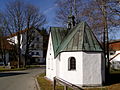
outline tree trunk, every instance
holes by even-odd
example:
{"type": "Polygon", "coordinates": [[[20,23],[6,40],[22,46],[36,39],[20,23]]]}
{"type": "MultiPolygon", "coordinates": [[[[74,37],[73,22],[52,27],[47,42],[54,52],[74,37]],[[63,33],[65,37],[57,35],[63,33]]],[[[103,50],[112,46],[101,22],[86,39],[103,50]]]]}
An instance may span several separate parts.
{"type": "Polygon", "coordinates": [[[20,43],[20,34],[18,34],[18,68],[20,68],[21,56],[20,43]]]}

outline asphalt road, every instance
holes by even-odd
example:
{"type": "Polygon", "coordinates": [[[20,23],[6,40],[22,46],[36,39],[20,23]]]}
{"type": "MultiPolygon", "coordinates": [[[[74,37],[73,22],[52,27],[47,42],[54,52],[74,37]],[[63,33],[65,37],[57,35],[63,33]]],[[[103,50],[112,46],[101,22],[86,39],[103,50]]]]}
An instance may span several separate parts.
{"type": "Polygon", "coordinates": [[[0,72],[0,90],[37,90],[37,88],[35,79],[36,75],[40,74],[41,73],[45,72],[45,69],[43,68],[39,68],[35,69],[31,69],[22,71],[18,71],[4,72],[0,72]]]}

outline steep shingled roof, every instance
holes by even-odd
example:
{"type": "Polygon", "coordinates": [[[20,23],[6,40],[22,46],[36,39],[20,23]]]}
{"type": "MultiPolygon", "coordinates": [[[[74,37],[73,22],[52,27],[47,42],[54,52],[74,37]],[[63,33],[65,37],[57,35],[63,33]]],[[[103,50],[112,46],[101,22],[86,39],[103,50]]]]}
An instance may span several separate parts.
{"type": "Polygon", "coordinates": [[[13,33],[8,36],[4,37],[6,38],[10,38],[18,35],[19,34],[23,34],[28,31],[32,29],[33,29],[39,32],[40,33],[39,29],[34,27],[29,27],[31,28],[27,28],[23,30],[13,33]]]}
{"type": "Polygon", "coordinates": [[[81,22],[68,32],[66,36],[64,32],[64,34],[61,34],[61,28],[57,28],[55,29],[51,28],[51,32],[53,44],[54,51],[55,57],[61,52],[66,51],[92,51],[96,52],[99,51],[99,52],[103,51],[100,45],[100,44],[97,39],[94,35],[87,23],[83,22],[81,22]]]}
{"type": "Polygon", "coordinates": [[[10,38],[18,35],[18,34],[22,34],[29,30],[33,28],[33,27],[29,28],[30,29],[27,28],[25,29],[11,34],[12,35],[6,36],[6,38],[10,38]]]}
{"type": "Polygon", "coordinates": [[[62,41],[67,33],[67,30],[65,28],[57,27],[51,27],[51,32],[53,44],[53,48],[55,52],[56,52],[62,41]]]}
{"type": "Polygon", "coordinates": [[[120,49],[120,39],[116,40],[114,40],[109,42],[109,48],[110,50],[119,51],[120,49]]]}

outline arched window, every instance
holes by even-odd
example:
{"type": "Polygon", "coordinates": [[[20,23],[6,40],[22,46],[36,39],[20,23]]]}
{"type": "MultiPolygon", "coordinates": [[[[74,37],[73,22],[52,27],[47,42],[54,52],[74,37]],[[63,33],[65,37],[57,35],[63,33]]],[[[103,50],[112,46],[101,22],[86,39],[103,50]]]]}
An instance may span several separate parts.
{"type": "Polygon", "coordinates": [[[76,70],[76,59],[74,57],[70,57],[68,60],[68,70],[76,70]]]}

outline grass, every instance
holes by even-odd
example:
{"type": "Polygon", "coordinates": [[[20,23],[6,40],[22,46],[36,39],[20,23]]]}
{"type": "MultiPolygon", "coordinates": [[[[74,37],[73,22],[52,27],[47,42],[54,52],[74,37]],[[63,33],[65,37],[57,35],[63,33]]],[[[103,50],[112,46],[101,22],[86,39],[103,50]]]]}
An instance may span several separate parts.
{"type": "Polygon", "coordinates": [[[101,86],[103,87],[92,87],[86,88],[83,90],[110,90],[105,86],[101,86]]]}
{"type": "MultiPolygon", "coordinates": [[[[45,77],[45,73],[41,74],[40,73],[39,77],[37,77],[38,82],[41,89],[42,90],[53,90],[53,86],[52,82],[46,79],[45,79],[44,75],[45,77]]],[[[63,86],[59,84],[59,85],[56,86],[56,90],[64,90],[64,87],[63,86]]],[[[68,90],[73,90],[69,88],[68,90]]]]}
{"type": "Polygon", "coordinates": [[[12,67],[11,69],[7,68],[4,66],[0,66],[0,72],[11,71],[15,71],[24,70],[32,68],[32,69],[35,68],[41,68],[46,66],[44,65],[29,65],[28,67],[28,65],[24,68],[18,68],[12,67]]]}
{"type": "Polygon", "coordinates": [[[120,70],[110,69],[110,73],[113,74],[120,74],[120,70]]]}
{"type": "Polygon", "coordinates": [[[45,67],[45,65],[27,65],[26,68],[38,68],[45,67]]]}
{"type": "Polygon", "coordinates": [[[53,90],[53,89],[52,85],[50,81],[48,81],[44,78],[45,74],[44,73],[40,75],[38,76],[40,77],[37,77],[38,82],[40,86],[41,90],[53,90]]]}
{"type": "MultiPolygon", "coordinates": [[[[116,80],[116,81],[105,86],[99,87],[88,87],[83,89],[86,90],[120,90],[120,77],[119,79],[120,75],[120,73],[119,73],[116,71],[113,72],[118,74],[119,74],[119,75],[119,77],[115,77],[117,76],[113,77],[110,77],[114,79],[109,79],[113,81],[116,80]],[[119,82],[116,82],[117,81],[119,82]]],[[[39,77],[37,77],[38,82],[40,86],[41,90],[53,90],[53,86],[52,82],[46,79],[45,79],[44,75],[45,77],[45,73],[41,74],[40,73],[39,77]]],[[[57,85],[56,88],[56,90],[64,90],[64,87],[61,85],[57,85]]],[[[68,90],[73,90],[69,88],[68,90]]]]}
{"type": "Polygon", "coordinates": [[[1,67],[0,68],[0,72],[10,71],[14,71],[25,70],[27,68],[18,68],[10,69],[6,68],[3,66],[1,67]]]}
{"type": "MultiPolygon", "coordinates": [[[[45,74],[45,73],[41,74],[40,73],[39,77],[37,77],[38,82],[41,89],[42,90],[53,90],[53,86],[52,82],[44,78],[45,74]]],[[[109,89],[103,88],[87,88],[84,90],[107,90],[109,89]]],[[[61,85],[57,85],[56,88],[56,90],[64,90],[64,87],[61,85]]],[[[74,89],[68,88],[68,90],[72,90],[74,89]]]]}

